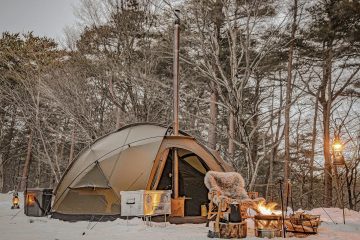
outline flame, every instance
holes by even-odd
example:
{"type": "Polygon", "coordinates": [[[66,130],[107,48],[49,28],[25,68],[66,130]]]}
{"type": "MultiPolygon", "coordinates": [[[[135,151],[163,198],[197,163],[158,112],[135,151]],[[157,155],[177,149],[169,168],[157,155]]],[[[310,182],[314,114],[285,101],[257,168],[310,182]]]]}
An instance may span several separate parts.
{"type": "Polygon", "coordinates": [[[29,194],[27,199],[27,203],[29,206],[34,205],[35,201],[35,196],[31,194],[29,194]]]}
{"type": "Polygon", "coordinates": [[[13,205],[17,205],[19,202],[19,198],[17,197],[13,197],[12,201],[13,203],[13,205]]]}
{"type": "Polygon", "coordinates": [[[263,215],[280,215],[281,213],[281,211],[275,210],[275,208],[277,205],[277,203],[273,202],[266,203],[265,201],[260,201],[257,206],[257,210],[263,215]]]}

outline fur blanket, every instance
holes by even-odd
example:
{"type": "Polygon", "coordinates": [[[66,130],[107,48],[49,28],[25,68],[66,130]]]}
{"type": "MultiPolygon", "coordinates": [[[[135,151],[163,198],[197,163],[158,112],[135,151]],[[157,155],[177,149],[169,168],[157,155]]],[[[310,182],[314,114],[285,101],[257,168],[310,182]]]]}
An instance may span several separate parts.
{"type": "Polygon", "coordinates": [[[208,188],[209,192],[216,191],[222,195],[229,198],[239,200],[250,200],[245,189],[245,183],[243,177],[239,173],[233,172],[222,172],[208,171],[205,176],[204,181],[206,187],[208,188]]]}

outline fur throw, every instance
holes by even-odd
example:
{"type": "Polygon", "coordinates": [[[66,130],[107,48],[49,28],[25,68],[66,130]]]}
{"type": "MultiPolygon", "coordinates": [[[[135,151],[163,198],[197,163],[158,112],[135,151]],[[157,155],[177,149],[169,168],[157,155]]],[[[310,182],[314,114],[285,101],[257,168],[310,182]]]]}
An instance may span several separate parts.
{"type": "Polygon", "coordinates": [[[248,200],[249,198],[245,189],[245,185],[243,177],[239,173],[233,172],[222,172],[208,171],[205,176],[204,181],[206,187],[208,188],[209,192],[215,191],[220,193],[221,195],[232,199],[241,200],[248,200]]]}

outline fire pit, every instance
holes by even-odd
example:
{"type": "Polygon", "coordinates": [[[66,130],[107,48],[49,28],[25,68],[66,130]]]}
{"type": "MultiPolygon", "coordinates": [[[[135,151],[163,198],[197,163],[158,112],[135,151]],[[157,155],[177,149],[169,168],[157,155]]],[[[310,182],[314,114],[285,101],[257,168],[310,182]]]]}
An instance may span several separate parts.
{"type": "Polygon", "coordinates": [[[278,204],[270,202],[272,203],[259,202],[257,206],[257,210],[258,214],[254,216],[255,226],[255,236],[258,237],[265,238],[265,237],[269,238],[280,237],[282,236],[282,222],[281,211],[275,210],[276,205],[278,204]]]}
{"type": "Polygon", "coordinates": [[[268,238],[281,237],[282,235],[282,229],[281,216],[273,215],[264,215],[258,214],[257,216],[256,214],[254,218],[255,222],[255,236],[258,237],[263,238],[267,237],[268,238]]]}

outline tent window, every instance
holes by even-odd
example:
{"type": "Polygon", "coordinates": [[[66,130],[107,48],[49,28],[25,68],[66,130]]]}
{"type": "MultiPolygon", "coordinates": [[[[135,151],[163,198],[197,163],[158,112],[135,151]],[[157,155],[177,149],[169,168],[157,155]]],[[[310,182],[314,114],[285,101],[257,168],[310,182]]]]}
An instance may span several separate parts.
{"type": "Polygon", "coordinates": [[[73,188],[110,188],[108,184],[108,181],[98,164],[96,164],[92,169],[75,184],[72,186],[70,187],[73,188]]]}

